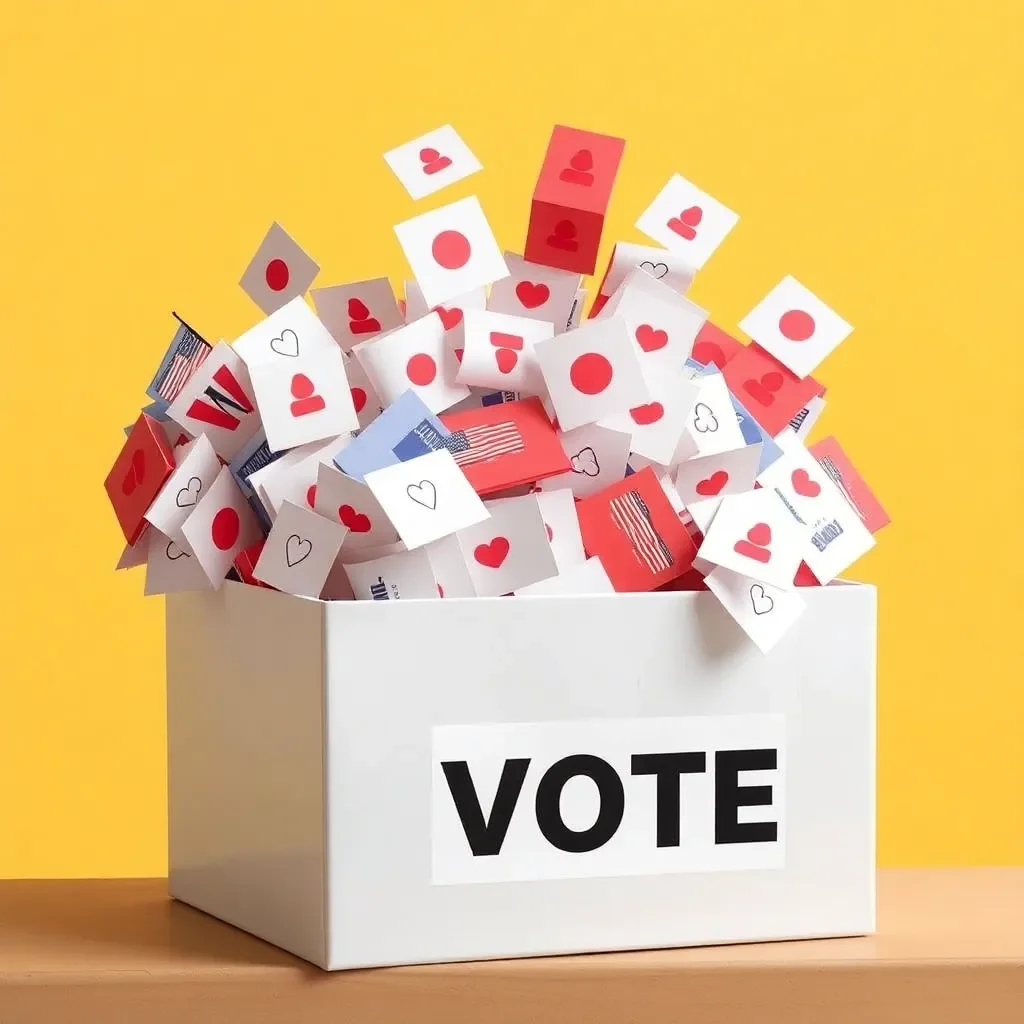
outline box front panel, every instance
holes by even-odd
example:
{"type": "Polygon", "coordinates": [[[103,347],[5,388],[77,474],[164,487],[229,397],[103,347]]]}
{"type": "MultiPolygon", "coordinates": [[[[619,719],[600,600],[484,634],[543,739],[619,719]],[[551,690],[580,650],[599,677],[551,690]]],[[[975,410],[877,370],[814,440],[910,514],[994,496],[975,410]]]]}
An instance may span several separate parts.
{"type": "Polygon", "coordinates": [[[335,967],[858,933],[873,929],[875,591],[860,585],[807,590],[808,612],[768,657],[757,653],[710,594],[689,593],[469,601],[403,602],[383,609],[369,604],[328,607],[328,830],[330,962],[335,967]]]}

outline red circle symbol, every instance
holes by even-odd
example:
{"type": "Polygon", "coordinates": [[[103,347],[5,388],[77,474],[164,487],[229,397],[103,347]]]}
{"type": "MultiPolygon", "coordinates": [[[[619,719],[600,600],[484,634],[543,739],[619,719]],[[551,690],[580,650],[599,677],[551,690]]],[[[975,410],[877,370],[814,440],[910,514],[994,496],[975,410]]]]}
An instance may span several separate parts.
{"type": "Polygon", "coordinates": [[[605,356],[595,352],[589,352],[577,357],[571,365],[569,375],[570,381],[576,390],[587,395],[595,395],[605,390],[612,380],[613,374],[612,364],[605,356]]]}
{"type": "Polygon", "coordinates": [[[418,353],[410,358],[406,367],[406,374],[412,384],[423,387],[432,383],[436,377],[437,369],[434,359],[426,353],[418,353]]]}
{"type": "Polygon", "coordinates": [[[240,532],[240,520],[237,511],[229,506],[219,510],[213,518],[211,525],[211,539],[215,546],[223,552],[233,547],[237,540],[240,532]]]}
{"type": "Polygon", "coordinates": [[[455,270],[464,266],[468,261],[471,255],[471,247],[469,241],[461,232],[454,230],[445,230],[438,234],[433,241],[431,249],[433,257],[440,266],[449,270],[455,270]]]}
{"type": "Polygon", "coordinates": [[[267,264],[265,270],[265,279],[268,287],[274,291],[282,291],[287,287],[290,277],[288,265],[285,261],[279,258],[273,258],[267,264]]]}
{"type": "Polygon", "coordinates": [[[789,310],[779,318],[779,329],[781,334],[790,341],[802,342],[811,338],[815,329],[815,322],[812,316],[803,310],[789,310]]]}

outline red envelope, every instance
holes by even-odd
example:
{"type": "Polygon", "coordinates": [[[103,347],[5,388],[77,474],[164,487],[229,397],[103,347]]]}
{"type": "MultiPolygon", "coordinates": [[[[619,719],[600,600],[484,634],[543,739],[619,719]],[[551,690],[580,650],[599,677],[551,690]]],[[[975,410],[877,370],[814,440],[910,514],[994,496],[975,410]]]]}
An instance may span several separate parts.
{"type": "Polygon", "coordinates": [[[127,542],[132,545],[138,540],[145,526],[144,516],[174,468],[175,461],[171,446],[161,424],[143,412],[135,423],[104,483],[105,489],[127,542]]]}
{"type": "Polygon", "coordinates": [[[623,592],[650,591],[690,571],[697,549],[667,498],[653,470],[647,467],[580,501],[576,506],[586,555],[599,557],[616,591],[623,592]]]}
{"type": "Polygon", "coordinates": [[[846,498],[872,534],[876,533],[892,520],[850,461],[834,437],[826,437],[807,448],[846,498]]]}
{"type": "Polygon", "coordinates": [[[485,495],[569,471],[572,467],[538,397],[530,398],[454,413],[441,414],[440,420],[451,433],[445,444],[477,493],[485,495]]]}
{"type": "Polygon", "coordinates": [[[768,434],[775,438],[809,401],[823,392],[823,386],[811,377],[800,378],[754,342],[743,347],[726,362],[722,372],[729,389],[768,434]]]}

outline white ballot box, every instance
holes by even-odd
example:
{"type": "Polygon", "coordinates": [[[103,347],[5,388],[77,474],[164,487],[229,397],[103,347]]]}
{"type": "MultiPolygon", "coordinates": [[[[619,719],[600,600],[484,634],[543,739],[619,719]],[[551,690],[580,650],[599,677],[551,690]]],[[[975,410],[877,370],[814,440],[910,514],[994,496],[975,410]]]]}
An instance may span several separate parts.
{"type": "Polygon", "coordinates": [[[801,590],[809,609],[768,655],[761,655],[709,592],[323,603],[229,582],[219,591],[171,595],[167,603],[170,894],[327,969],[858,934],[874,930],[876,593],[874,587],[849,583],[801,590]]]}

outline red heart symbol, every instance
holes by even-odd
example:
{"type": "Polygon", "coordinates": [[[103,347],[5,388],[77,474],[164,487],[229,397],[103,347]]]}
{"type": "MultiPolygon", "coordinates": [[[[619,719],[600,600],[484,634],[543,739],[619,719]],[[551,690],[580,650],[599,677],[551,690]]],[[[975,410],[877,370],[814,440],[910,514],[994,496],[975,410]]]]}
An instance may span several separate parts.
{"type": "Polygon", "coordinates": [[[714,496],[718,495],[727,483],[729,478],[728,473],[722,469],[713,473],[710,477],[700,480],[697,484],[695,488],[696,493],[703,496],[714,496]]]}
{"type": "Polygon", "coordinates": [[[525,308],[531,309],[541,306],[548,300],[550,293],[548,286],[542,283],[535,283],[528,281],[522,281],[517,284],[515,291],[517,297],[525,308]]]}
{"type": "Polygon", "coordinates": [[[545,522],[546,533],[547,531],[547,536],[549,541],[553,540],[553,531],[551,527],[545,522]]]}
{"type": "Polygon", "coordinates": [[[507,349],[498,349],[495,353],[495,357],[498,370],[505,375],[509,373],[516,367],[518,360],[518,354],[516,351],[507,349]]]}
{"type": "Polygon", "coordinates": [[[496,569],[501,566],[508,554],[510,546],[508,540],[501,535],[492,539],[489,544],[480,544],[474,550],[474,557],[477,562],[485,566],[496,569]]]}
{"type": "Polygon", "coordinates": [[[463,317],[463,313],[462,309],[457,307],[447,308],[438,305],[435,310],[439,315],[442,321],[445,330],[450,330],[460,323],[463,317]]]}
{"type": "Polygon", "coordinates": [[[668,342],[667,331],[655,329],[650,324],[641,324],[635,331],[636,340],[644,352],[651,352],[665,347],[668,342]]]}
{"type": "Polygon", "coordinates": [[[145,452],[141,449],[136,449],[131,456],[129,469],[122,482],[122,491],[126,496],[131,494],[143,480],[145,472],[145,452]]]}
{"type": "Polygon", "coordinates": [[[311,484],[307,490],[306,495],[306,500],[309,507],[314,509],[317,488],[316,484],[311,484]]]}
{"type": "Polygon", "coordinates": [[[365,514],[359,513],[352,505],[344,504],[339,507],[338,512],[339,520],[354,533],[365,533],[370,531],[372,525],[370,519],[365,514]]]}
{"type": "Polygon", "coordinates": [[[791,478],[793,489],[798,494],[807,497],[815,497],[819,495],[821,491],[820,484],[810,479],[809,475],[805,469],[800,468],[793,471],[791,478]]]}
{"type": "Polygon", "coordinates": [[[365,405],[367,400],[367,393],[362,387],[351,387],[351,394],[356,413],[360,412],[365,405]]]}
{"type": "Polygon", "coordinates": [[[750,542],[759,546],[768,546],[771,541],[772,533],[769,525],[765,523],[756,523],[747,533],[747,537],[750,542]]]}
{"type": "Polygon", "coordinates": [[[664,414],[664,409],[661,403],[657,402],[639,406],[630,410],[630,417],[639,425],[647,425],[656,422],[661,419],[664,414]]]}

